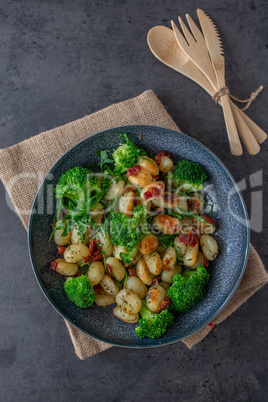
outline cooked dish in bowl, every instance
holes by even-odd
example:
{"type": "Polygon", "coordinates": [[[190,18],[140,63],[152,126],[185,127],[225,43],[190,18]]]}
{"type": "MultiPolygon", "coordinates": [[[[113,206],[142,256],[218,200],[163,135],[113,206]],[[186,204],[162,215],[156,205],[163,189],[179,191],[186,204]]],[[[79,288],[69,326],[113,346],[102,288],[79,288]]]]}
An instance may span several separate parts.
{"type": "Polygon", "coordinates": [[[207,266],[218,256],[218,245],[213,235],[216,228],[213,213],[213,203],[209,203],[203,191],[204,184],[208,178],[206,171],[201,164],[186,159],[180,160],[175,165],[170,153],[162,150],[150,156],[125,133],[119,136],[121,144],[115,151],[103,150],[98,153],[100,159],[98,163],[90,167],[75,166],[63,173],[55,187],[57,207],[52,227],[51,237],[57,245],[58,257],[50,262],[50,268],[57,274],[64,276],[65,281],[62,285],[69,300],[81,309],[89,309],[94,303],[102,307],[116,305],[113,309],[113,316],[129,324],[136,324],[135,333],[139,338],[160,338],[174,322],[174,315],[187,312],[204,298],[209,277],[207,266]],[[208,214],[202,211],[207,207],[211,210],[208,214]]]}
{"type": "MultiPolygon", "coordinates": [[[[34,273],[45,296],[58,313],[78,329],[94,338],[114,345],[138,348],[157,346],[175,342],[194,333],[212,321],[228,302],[234,293],[242,277],[247,261],[249,241],[249,230],[247,224],[247,215],[242,197],[232,177],[224,165],[214,154],[201,144],[184,134],[161,127],[138,125],[113,128],[91,136],[73,147],[56,162],[49,172],[39,190],[33,205],[29,225],[29,249],[34,273]],[[174,324],[166,326],[166,331],[159,337],[138,337],[135,328],[141,326],[138,322],[131,325],[115,317],[113,311],[116,306],[123,310],[121,302],[104,307],[94,302],[105,303],[115,300],[114,296],[99,284],[95,285],[88,279],[89,264],[100,262],[105,268],[104,259],[97,261],[105,250],[101,248],[106,238],[102,230],[105,221],[112,222],[112,213],[118,216],[120,198],[127,203],[120,206],[121,210],[128,213],[129,205],[134,201],[133,216],[122,215],[122,220],[134,223],[140,209],[151,203],[151,207],[146,210],[146,222],[148,233],[143,233],[142,238],[150,234],[158,238],[158,246],[152,253],[156,252],[160,255],[162,266],[161,277],[150,272],[165,291],[171,302],[168,307],[156,313],[157,317],[168,312],[174,316],[174,324]],[[185,313],[175,312],[172,308],[171,288],[168,277],[162,277],[162,273],[173,275],[173,268],[169,271],[163,268],[163,256],[169,247],[175,248],[177,276],[183,282],[191,272],[200,272],[179,259],[178,251],[181,249],[173,241],[181,235],[189,236],[189,225],[198,233],[198,251],[208,259],[200,236],[209,236],[217,241],[219,252],[215,260],[196,262],[203,265],[210,277],[201,294],[203,298],[185,313]],[[54,192],[64,173],[72,169],[82,167],[94,172],[91,181],[96,187],[87,198],[89,203],[84,212],[80,207],[84,195],[72,200],[54,192]],[[65,249],[58,249],[53,239],[55,234],[59,246],[67,248],[75,243],[61,243],[63,237],[59,221],[66,220],[66,237],[72,231],[73,242],[87,242],[83,245],[85,256],[79,256],[79,261],[68,262],[78,266],[68,273],[71,277],[57,273],[50,268],[50,262],[64,257],[65,249]],[[207,177],[203,189],[178,186],[170,181],[179,161],[196,162],[204,170],[207,177]],[[139,164],[138,157],[150,157],[156,164],[160,171],[158,178],[152,177],[153,186],[148,193],[135,181],[131,183],[125,175],[128,169],[139,164]],[[68,298],[65,289],[67,281],[72,282],[74,276],[79,274],[84,275],[86,286],[94,289],[94,301],[90,307],[80,307],[68,298]],[[119,136],[126,132],[128,137],[143,154],[136,156],[124,172],[114,172],[115,166],[112,153],[128,140],[119,136]],[[108,192],[111,182],[120,195],[117,199],[106,200],[101,191],[108,192]],[[160,191],[159,201],[147,199],[156,182],[165,182],[164,193],[160,184],[151,194],[160,191]],[[170,154],[161,159],[168,171],[173,163],[171,171],[164,173],[160,162],[155,160],[155,156],[164,150],[170,154]],[[164,194],[174,192],[181,202],[175,210],[174,200],[164,194]],[[178,222],[179,233],[169,234],[174,225],[167,225],[167,222],[178,222]],[[125,182],[124,187],[120,189],[115,184],[115,174],[125,182]],[[51,226],[57,205],[58,209],[54,223],[55,230],[51,237],[51,226]],[[88,219],[98,226],[98,218],[101,223],[98,233],[89,223],[88,219]],[[197,213],[193,209],[205,200],[202,211],[197,213]],[[95,261],[81,262],[90,254],[95,261]],[[104,209],[99,214],[97,206],[100,202],[104,209]],[[180,213],[187,204],[188,215],[180,213]],[[76,232],[75,225],[80,230],[75,241],[76,232]],[[71,209],[72,219],[67,217],[71,209]],[[65,205],[60,205],[61,198],[65,205]],[[131,191],[136,195],[134,200],[131,191]],[[216,222],[208,221],[209,217],[216,222]]],[[[112,252],[106,259],[111,258],[111,268],[107,267],[104,274],[110,283],[117,285],[120,291],[132,290],[141,300],[146,298],[138,295],[137,281],[138,277],[130,275],[137,272],[137,265],[130,267],[128,261],[120,260],[112,252]],[[115,277],[116,268],[112,265],[115,258],[123,267],[127,275],[122,280],[115,277]]],[[[113,248],[123,254],[124,259],[133,257],[135,251],[132,243],[120,248],[114,241],[117,225],[113,236],[110,225],[104,233],[109,233],[113,248]]],[[[139,223],[137,232],[132,231],[133,225],[129,226],[129,231],[138,237],[138,251],[148,267],[148,262],[140,250],[139,223]]],[[[158,283],[147,285],[143,283],[140,289],[147,290],[158,283]]],[[[92,279],[102,280],[103,269],[100,264],[100,276],[92,279]]],[[[190,287],[191,278],[184,282],[190,287]]],[[[140,320],[144,308],[138,312],[140,320]]],[[[156,336],[163,332],[162,326],[156,336]]],[[[120,240],[123,235],[123,228],[120,232],[120,240]]],[[[189,250],[188,244],[184,243],[189,250]]]]}

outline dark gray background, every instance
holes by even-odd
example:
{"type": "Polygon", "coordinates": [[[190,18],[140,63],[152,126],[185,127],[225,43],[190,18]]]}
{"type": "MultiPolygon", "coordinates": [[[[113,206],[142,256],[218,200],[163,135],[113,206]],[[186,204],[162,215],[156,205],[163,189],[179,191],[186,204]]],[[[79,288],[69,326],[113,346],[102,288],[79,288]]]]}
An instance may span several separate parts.
{"type": "MultiPolygon", "coordinates": [[[[267,143],[263,143],[260,155],[252,157],[246,153],[240,158],[230,155],[224,123],[220,107],[215,106],[207,94],[195,84],[159,63],[149,51],[146,41],[147,31],[156,24],[170,26],[169,20],[189,12],[195,20],[195,9],[201,7],[214,19],[222,36],[226,55],[226,75],[228,84],[235,95],[244,99],[261,84],[267,87],[267,8],[265,0],[211,1],[154,0],[84,1],[1,0],[0,5],[0,75],[1,79],[0,148],[8,147],[33,135],[84,116],[108,105],[138,95],[146,89],[153,89],[181,129],[206,145],[224,162],[238,182],[245,178],[248,188],[243,192],[250,214],[251,210],[251,192],[261,190],[263,186],[250,189],[249,176],[264,168],[267,155],[267,143]]],[[[26,233],[18,218],[6,204],[4,188],[0,182],[0,247],[1,252],[0,289],[1,322],[0,351],[0,401],[139,401],[152,399],[156,401],[265,401],[268,397],[267,374],[267,302],[268,286],[256,294],[228,319],[213,330],[207,338],[190,351],[181,343],[150,350],[136,350],[113,348],[82,362],[76,357],[63,320],[49,304],[41,292],[33,274],[28,255],[26,233]]],[[[247,113],[267,132],[267,91],[265,89],[247,113]]],[[[267,243],[265,230],[258,232],[251,230],[251,239],[262,257],[267,263],[267,243]]]]}

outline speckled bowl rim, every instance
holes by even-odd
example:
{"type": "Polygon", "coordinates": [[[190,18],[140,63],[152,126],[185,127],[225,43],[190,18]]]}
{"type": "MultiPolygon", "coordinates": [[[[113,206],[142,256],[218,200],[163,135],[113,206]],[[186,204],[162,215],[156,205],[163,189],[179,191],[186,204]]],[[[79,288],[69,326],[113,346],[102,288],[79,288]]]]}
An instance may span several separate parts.
{"type": "Polygon", "coordinates": [[[243,276],[247,263],[249,253],[250,235],[248,215],[245,203],[242,195],[232,175],[223,163],[214,153],[201,143],[188,135],[177,131],[158,126],[146,125],[140,125],[130,125],[113,127],[94,134],[76,144],[63,154],[51,168],[47,175],[45,177],[35,197],[31,211],[28,228],[28,248],[32,267],[37,281],[42,291],[49,302],[60,315],[73,326],[92,338],[105,343],[115,346],[126,348],[142,349],[147,348],[153,348],[163,346],[174,343],[184,339],[200,330],[210,323],[223,309],[231,299],[238,287],[243,276]],[[33,212],[36,206],[40,192],[41,192],[50,173],[61,160],[70,152],[75,148],[81,145],[94,137],[103,135],[112,130],[121,130],[127,132],[138,127],[143,127],[150,128],[153,130],[163,130],[178,134],[188,138],[192,141],[197,143],[202,148],[213,156],[222,168],[229,176],[239,196],[244,214],[244,218],[247,223],[247,241],[244,260],[239,276],[234,285],[232,290],[228,296],[218,309],[209,318],[202,320],[194,330],[190,331],[184,336],[174,340],[163,340],[163,342],[155,345],[123,345],[119,343],[106,340],[94,334],[94,335],[82,328],[74,322],[64,313],[60,309],[50,297],[39,275],[35,264],[32,247],[32,223],[34,215],[33,212]]]}

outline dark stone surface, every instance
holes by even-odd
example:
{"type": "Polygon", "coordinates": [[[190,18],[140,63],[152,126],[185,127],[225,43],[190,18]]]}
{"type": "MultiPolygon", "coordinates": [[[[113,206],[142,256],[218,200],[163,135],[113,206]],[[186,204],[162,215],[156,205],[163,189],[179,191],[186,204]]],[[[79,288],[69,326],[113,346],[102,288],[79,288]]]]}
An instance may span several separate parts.
{"type": "MultiPolygon", "coordinates": [[[[209,0],[191,2],[123,0],[117,2],[101,1],[10,1],[0,2],[1,147],[7,147],[38,133],[68,122],[116,102],[137,95],[146,89],[153,89],[182,130],[208,146],[227,166],[238,182],[245,178],[247,188],[243,191],[250,215],[255,208],[251,201],[254,192],[263,190],[263,184],[250,189],[250,176],[263,168],[267,157],[267,144],[263,143],[261,153],[254,157],[245,154],[238,158],[230,155],[222,113],[198,86],[158,62],[151,54],[146,43],[146,32],[154,25],[169,25],[169,20],[188,12],[194,17],[196,8],[201,7],[214,19],[222,36],[226,55],[226,75],[228,84],[235,96],[246,97],[261,84],[267,87],[267,6],[264,0],[213,1],[209,0]]],[[[153,399],[157,401],[264,401],[268,398],[267,374],[267,287],[256,294],[227,320],[213,330],[206,339],[190,351],[181,343],[157,349],[144,351],[114,348],[82,362],[77,359],[63,321],[45,299],[36,282],[29,262],[26,234],[18,218],[7,205],[4,189],[0,183],[0,239],[2,258],[0,280],[1,326],[0,349],[0,401],[20,401],[137,401],[153,399]]],[[[267,132],[267,91],[265,89],[247,113],[267,132]]],[[[262,257],[267,263],[267,220],[263,217],[263,229],[251,230],[251,239],[262,257]]],[[[253,214],[253,225],[261,210],[253,214]]],[[[267,176],[261,179],[266,183],[267,176]]]]}

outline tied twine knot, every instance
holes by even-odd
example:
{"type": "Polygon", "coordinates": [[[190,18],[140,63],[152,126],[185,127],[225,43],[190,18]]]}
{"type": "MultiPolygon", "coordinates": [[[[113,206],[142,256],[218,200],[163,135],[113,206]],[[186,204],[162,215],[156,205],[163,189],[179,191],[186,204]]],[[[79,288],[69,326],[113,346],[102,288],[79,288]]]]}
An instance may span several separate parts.
{"type": "Polygon", "coordinates": [[[261,86],[255,91],[251,93],[250,98],[243,100],[239,99],[234,96],[230,94],[230,91],[228,87],[226,86],[222,88],[221,88],[214,94],[212,98],[216,104],[219,102],[221,97],[225,95],[227,95],[231,98],[237,102],[242,103],[246,103],[246,105],[242,108],[240,109],[243,111],[247,110],[251,104],[256,98],[263,89],[265,87],[261,86]]]}

